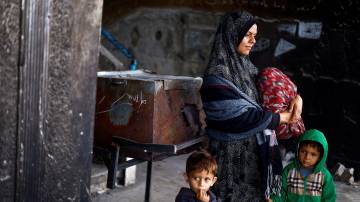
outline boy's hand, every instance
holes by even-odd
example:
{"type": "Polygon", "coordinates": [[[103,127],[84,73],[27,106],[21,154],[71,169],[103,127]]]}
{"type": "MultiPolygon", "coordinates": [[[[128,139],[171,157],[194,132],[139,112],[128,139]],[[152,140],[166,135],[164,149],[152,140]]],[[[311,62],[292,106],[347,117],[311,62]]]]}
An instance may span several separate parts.
{"type": "Polygon", "coordinates": [[[210,201],[210,197],[205,190],[200,190],[196,195],[197,199],[202,202],[208,202],[210,201]]]}
{"type": "Polygon", "coordinates": [[[272,199],[270,198],[266,200],[268,201],[266,202],[272,202],[272,199]]]}

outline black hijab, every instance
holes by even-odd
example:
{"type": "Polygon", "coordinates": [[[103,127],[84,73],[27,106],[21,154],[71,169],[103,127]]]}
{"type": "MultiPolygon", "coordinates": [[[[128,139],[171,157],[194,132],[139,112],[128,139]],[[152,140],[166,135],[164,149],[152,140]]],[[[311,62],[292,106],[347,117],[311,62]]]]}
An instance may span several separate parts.
{"type": "Polygon", "coordinates": [[[247,32],[255,22],[254,17],[249,13],[245,11],[231,12],[223,16],[215,36],[215,40],[213,45],[208,66],[204,76],[213,75],[222,77],[234,83],[238,88],[256,101],[258,100],[258,96],[255,83],[255,77],[258,72],[257,68],[252,64],[248,56],[240,55],[237,51],[238,46],[247,32]]]}

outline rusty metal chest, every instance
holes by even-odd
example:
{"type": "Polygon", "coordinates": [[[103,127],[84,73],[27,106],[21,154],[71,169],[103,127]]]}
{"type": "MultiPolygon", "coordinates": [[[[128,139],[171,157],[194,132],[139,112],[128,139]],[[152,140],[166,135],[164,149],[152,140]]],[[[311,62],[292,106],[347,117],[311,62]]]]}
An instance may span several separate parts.
{"type": "MultiPolygon", "coordinates": [[[[205,127],[203,110],[199,91],[203,79],[190,77],[151,74],[138,70],[136,71],[108,72],[99,72],[97,82],[97,91],[94,139],[95,146],[108,147],[112,142],[112,137],[115,136],[130,140],[138,143],[159,144],[179,144],[193,139],[199,136],[205,127]]],[[[128,152],[127,156],[140,157],[136,152],[128,152]]]]}

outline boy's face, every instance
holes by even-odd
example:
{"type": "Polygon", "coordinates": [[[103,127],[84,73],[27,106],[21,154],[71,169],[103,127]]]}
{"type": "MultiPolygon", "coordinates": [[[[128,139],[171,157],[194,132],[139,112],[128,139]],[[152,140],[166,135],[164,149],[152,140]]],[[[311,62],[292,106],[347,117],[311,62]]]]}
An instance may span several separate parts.
{"type": "Polygon", "coordinates": [[[186,180],[189,184],[191,189],[196,193],[198,193],[201,191],[208,191],[211,186],[216,182],[217,178],[212,173],[205,170],[201,170],[203,171],[194,171],[189,174],[184,174],[186,180]]]}
{"type": "Polygon", "coordinates": [[[313,147],[309,145],[303,145],[303,146],[299,148],[299,161],[304,168],[312,168],[320,159],[320,151],[315,147],[313,147]]]}

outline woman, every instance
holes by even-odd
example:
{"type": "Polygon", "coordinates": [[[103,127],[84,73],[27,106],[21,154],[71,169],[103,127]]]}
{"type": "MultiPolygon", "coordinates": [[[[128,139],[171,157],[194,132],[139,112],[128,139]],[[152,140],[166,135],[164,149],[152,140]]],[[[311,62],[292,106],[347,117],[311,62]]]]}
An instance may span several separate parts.
{"type": "Polygon", "coordinates": [[[280,159],[269,159],[269,150],[266,146],[274,146],[275,142],[270,142],[269,136],[265,136],[267,129],[275,129],[280,123],[289,123],[300,119],[302,107],[302,99],[298,95],[290,104],[289,109],[281,113],[273,113],[262,109],[258,103],[258,94],[255,83],[255,78],[257,74],[257,69],[250,61],[248,55],[256,41],[257,27],[254,17],[244,11],[228,13],[223,17],[217,31],[208,66],[204,77],[204,81],[201,91],[202,98],[206,115],[207,131],[210,140],[209,145],[209,150],[215,157],[219,166],[218,173],[218,181],[215,185],[213,190],[220,201],[264,201],[273,190],[269,188],[272,183],[279,182],[271,177],[274,170],[281,174],[281,164],[280,159]]]}

